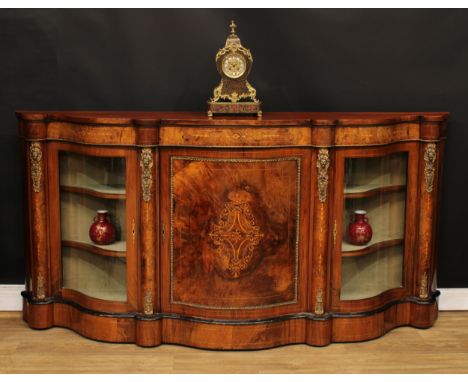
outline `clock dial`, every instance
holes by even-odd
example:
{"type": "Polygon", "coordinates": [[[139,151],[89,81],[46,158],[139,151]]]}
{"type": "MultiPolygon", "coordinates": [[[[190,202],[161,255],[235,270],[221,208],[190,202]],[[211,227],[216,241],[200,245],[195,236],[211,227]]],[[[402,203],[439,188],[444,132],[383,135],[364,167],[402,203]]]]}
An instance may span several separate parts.
{"type": "Polygon", "coordinates": [[[224,74],[228,77],[234,79],[241,77],[245,73],[246,69],[246,62],[243,56],[239,54],[229,54],[223,59],[222,64],[222,69],[224,74]]]}

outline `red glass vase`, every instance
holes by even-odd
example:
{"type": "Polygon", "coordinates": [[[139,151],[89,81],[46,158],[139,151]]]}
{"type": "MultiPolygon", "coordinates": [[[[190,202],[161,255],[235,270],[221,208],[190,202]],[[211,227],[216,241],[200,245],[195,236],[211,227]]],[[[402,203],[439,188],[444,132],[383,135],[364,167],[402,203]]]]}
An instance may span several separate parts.
{"type": "Polygon", "coordinates": [[[89,232],[89,236],[91,240],[95,243],[99,245],[108,245],[114,243],[116,235],[115,228],[110,219],[109,214],[107,210],[98,210],[97,214],[94,218],[94,223],[90,227],[89,232]]]}
{"type": "Polygon", "coordinates": [[[350,222],[348,228],[348,240],[350,244],[357,245],[364,245],[368,243],[372,238],[373,233],[371,225],[369,223],[368,218],[366,215],[367,212],[363,210],[356,210],[353,214],[350,222]]]}

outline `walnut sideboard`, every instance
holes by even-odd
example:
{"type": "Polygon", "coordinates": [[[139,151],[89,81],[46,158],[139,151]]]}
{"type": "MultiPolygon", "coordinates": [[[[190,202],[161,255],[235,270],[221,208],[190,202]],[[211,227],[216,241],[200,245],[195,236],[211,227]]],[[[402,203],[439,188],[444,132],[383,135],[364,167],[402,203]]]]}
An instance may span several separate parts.
{"type": "Polygon", "coordinates": [[[24,159],[27,260],[24,318],[32,328],[66,327],[92,339],[152,346],[168,343],[215,349],[256,349],[298,343],[320,346],[335,342],[361,341],[378,337],[398,326],[431,327],[437,318],[436,261],[438,210],[447,113],[265,113],[263,117],[207,117],[201,113],[125,112],[62,112],[18,111],[19,128],[24,159]],[[117,233],[115,243],[99,246],[90,239],[89,230],[97,210],[107,210],[117,233]],[[355,210],[365,210],[374,235],[368,244],[351,245],[347,227],[355,210]]]}

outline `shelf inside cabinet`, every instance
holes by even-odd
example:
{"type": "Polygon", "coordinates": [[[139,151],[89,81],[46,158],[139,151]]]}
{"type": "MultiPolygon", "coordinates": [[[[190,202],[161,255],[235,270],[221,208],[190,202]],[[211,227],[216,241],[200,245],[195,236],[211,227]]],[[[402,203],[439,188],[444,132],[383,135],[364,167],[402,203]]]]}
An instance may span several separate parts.
{"type": "Polygon", "coordinates": [[[387,185],[379,187],[375,187],[372,185],[365,185],[361,186],[349,187],[345,188],[345,199],[353,199],[371,197],[380,195],[385,193],[398,192],[406,190],[406,185],[402,184],[403,185],[387,185]]]}
{"type": "Polygon", "coordinates": [[[79,292],[87,296],[99,299],[111,301],[127,301],[126,275],[126,259],[122,258],[103,256],[95,256],[86,250],[78,248],[62,246],[62,284],[63,288],[74,290],[79,292]]]}
{"type": "Polygon", "coordinates": [[[102,185],[93,185],[81,186],[67,185],[61,184],[61,190],[64,191],[71,192],[79,194],[85,194],[96,197],[100,198],[109,199],[125,199],[126,197],[125,187],[117,187],[102,185]]]}
{"type": "Polygon", "coordinates": [[[341,293],[340,300],[358,300],[376,296],[388,290],[402,287],[403,283],[403,259],[404,249],[402,245],[397,246],[392,246],[373,253],[367,256],[343,258],[342,269],[341,293]]]}
{"type": "Polygon", "coordinates": [[[97,198],[87,194],[79,194],[72,192],[62,192],[61,197],[61,237],[62,241],[76,248],[80,248],[98,254],[105,256],[124,257],[127,250],[126,245],[126,225],[125,200],[97,198]],[[109,245],[98,245],[92,242],[89,237],[89,229],[96,215],[96,211],[101,209],[109,210],[108,211],[116,231],[116,242],[109,245]]]}
{"type": "Polygon", "coordinates": [[[403,244],[404,240],[404,239],[400,238],[396,239],[385,240],[381,241],[372,243],[372,239],[368,244],[362,246],[358,246],[347,243],[343,243],[343,247],[342,256],[345,257],[349,257],[362,256],[376,251],[380,249],[403,244]]]}
{"type": "Polygon", "coordinates": [[[120,257],[126,257],[126,241],[118,241],[108,245],[98,245],[94,243],[89,240],[88,241],[84,240],[75,239],[73,240],[62,240],[62,244],[63,246],[75,248],[85,250],[101,256],[120,257]]]}
{"type": "Polygon", "coordinates": [[[379,230],[374,232],[373,236],[370,242],[364,245],[355,245],[348,243],[344,238],[342,245],[342,256],[357,256],[364,255],[371,252],[375,251],[381,248],[388,247],[401,244],[404,240],[403,237],[403,232],[392,232],[384,230],[379,230]]]}
{"type": "Polygon", "coordinates": [[[86,194],[100,198],[113,199],[125,199],[126,190],[125,165],[125,159],[121,157],[104,157],[88,156],[70,152],[60,152],[60,182],[61,190],[82,194],[86,194]]]}
{"type": "MultiPolygon", "coordinates": [[[[104,290],[99,293],[99,297],[92,296],[92,290],[91,292],[85,289],[80,290],[82,291],[78,291],[78,293],[86,297],[91,297],[95,300],[99,301],[100,300],[103,302],[125,302],[127,298],[126,293],[123,291],[108,291],[104,290]]],[[[76,291],[76,287],[67,287],[63,289],[65,289],[74,292],[76,291]]]]}
{"type": "Polygon", "coordinates": [[[348,158],[346,164],[346,176],[344,193],[346,199],[352,199],[376,196],[387,193],[402,191],[406,189],[406,165],[407,167],[406,155],[400,153],[382,157],[356,158],[348,158]]]}
{"type": "Polygon", "coordinates": [[[343,257],[348,257],[365,255],[380,249],[402,244],[404,240],[405,223],[404,219],[405,213],[405,201],[406,193],[404,190],[400,192],[387,193],[378,198],[350,199],[346,201],[346,210],[344,220],[344,229],[341,250],[343,257]],[[368,219],[373,231],[373,235],[371,241],[364,245],[353,245],[348,242],[347,228],[354,210],[362,210],[367,211],[368,219]]]}

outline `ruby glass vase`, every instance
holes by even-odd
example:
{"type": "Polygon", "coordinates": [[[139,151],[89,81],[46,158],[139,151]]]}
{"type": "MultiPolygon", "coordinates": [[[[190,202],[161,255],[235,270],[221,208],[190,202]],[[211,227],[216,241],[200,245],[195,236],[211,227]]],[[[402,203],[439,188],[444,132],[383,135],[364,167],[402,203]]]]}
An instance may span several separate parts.
{"type": "Polygon", "coordinates": [[[116,235],[115,228],[110,219],[109,214],[107,210],[98,210],[97,214],[94,218],[94,221],[89,230],[89,236],[92,241],[96,244],[101,245],[108,245],[114,243],[116,235]]]}
{"type": "Polygon", "coordinates": [[[348,226],[348,243],[355,245],[364,245],[370,242],[372,238],[373,232],[367,216],[367,212],[364,210],[356,210],[353,214],[350,222],[348,226]]]}

